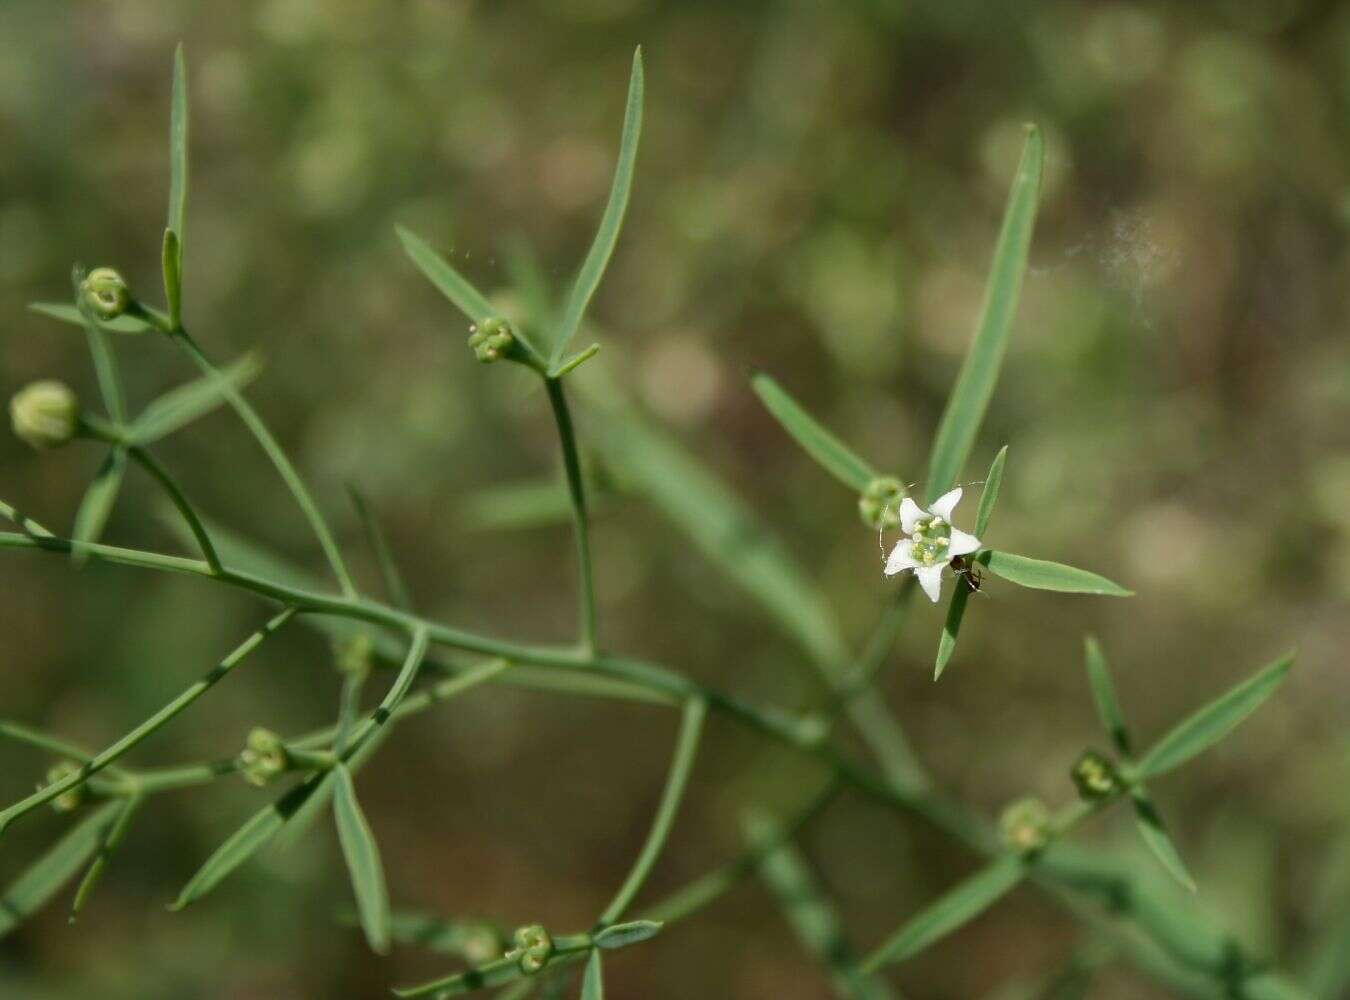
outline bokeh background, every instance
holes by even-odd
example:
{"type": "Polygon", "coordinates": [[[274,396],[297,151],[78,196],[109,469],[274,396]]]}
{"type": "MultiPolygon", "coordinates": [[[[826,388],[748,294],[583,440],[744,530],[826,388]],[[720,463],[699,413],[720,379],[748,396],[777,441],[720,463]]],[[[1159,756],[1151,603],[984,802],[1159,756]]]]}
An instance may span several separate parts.
{"type": "MultiPolygon", "coordinates": [[[[749,392],[747,374],[766,369],[877,465],[913,481],[971,332],[1024,120],[1040,122],[1047,139],[1044,197],[1013,346],[967,480],[1011,444],[994,544],[1097,569],[1139,591],[1130,602],[1040,594],[992,582],[972,605],[955,662],[938,686],[930,679],[941,611],[917,607],[885,673],[885,694],[936,775],[986,814],[1024,793],[1065,802],[1069,762],[1100,737],[1080,661],[1083,633],[1101,635],[1132,722],[1145,740],[1294,643],[1301,659],[1288,687],[1236,736],[1154,790],[1213,913],[1258,952],[1297,964],[1338,926],[1350,951],[1350,690],[1344,651],[1350,639],[1350,352],[1346,344],[1350,7],[1298,0],[1161,3],[788,2],[243,0],[228,4],[4,2],[0,12],[0,370],[6,395],[33,377],[60,377],[95,398],[81,335],[24,310],[28,301],[66,297],[71,263],[115,265],[153,298],[168,179],[166,140],[172,47],[187,44],[193,110],[186,319],[217,357],[261,348],[268,368],[250,393],[308,476],[366,584],[379,582],[341,487],[356,481],[379,510],[421,609],[448,622],[537,641],[566,640],[573,623],[572,545],[547,491],[560,473],[546,402],[520,373],[475,365],[462,320],[400,253],[394,223],[417,230],[509,309],[516,297],[507,263],[525,240],[562,290],[591,238],[609,182],[633,46],[647,54],[647,122],[627,227],[591,318],[608,370],[643,408],[739,491],[831,597],[850,637],[863,638],[892,591],[851,498],[790,443],[749,392]]],[[[676,719],[666,710],[492,686],[404,726],[359,780],[399,908],[579,930],[604,906],[642,840],[664,776],[676,719]]],[[[410,948],[379,960],[333,915],[350,903],[333,831],[317,825],[301,847],[248,866],[190,912],[164,909],[201,860],[268,796],[233,780],[151,802],[78,925],[67,926],[64,898],[0,944],[0,993],[23,998],[300,998],[368,996],[454,965],[410,948]]],[[[262,619],[260,602],[204,583],[14,551],[0,559],[0,713],[95,747],[117,737],[194,679],[262,619]]],[[[821,704],[822,692],[798,647],[647,504],[618,490],[601,503],[594,531],[604,644],[672,664],[710,684],[798,709],[821,704]]],[[[608,963],[610,992],[619,998],[822,998],[829,984],[753,880],[699,917],[608,963]]],[[[868,947],[972,866],[970,855],[919,825],[848,795],[802,839],[859,947],[868,947]]],[[[229,756],[255,723],[294,733],[332,719],[339,682],[326,641],[293,627],[133,758],[147,764],[229,756]]],[[[1034,996],[1091,940],[1062,910],[1027,888],[893,975],[910,998],[1034,996]]],[[[744,806],[790,807],[820,779],[802,762],[714,721],[672,841],[645,899],[738,852],[744,806]]],[[[318,572],[323,564],[293,503],[241,426],[221,412],[157,449],[207,514],[318,572]]],[[[66,528],[100,456],[88,445],[37,456],[6,435],[0,443],[2,496],[54,527],[66,528]]],[[[115,542],[178,551],[151,484],[133,474],[107,533],[115,542]]],[[[119,341],[133,398],[142,401],[191,374],[163,343],[119,341]]],[[[5,835],[0,878],[16,875],[67,820],[44,811],[5,835]]],[[[1123,963],[1106,963],[1086,994],[1107,999],[1172,995],[1123,963]]],[[[0,790],[8,801],[28,791],[50,762],[28,748],[4,746],[0,790]]],[[[1125,815],[1098,822],[1083,836],[1135,848],[1125,815]]]]}

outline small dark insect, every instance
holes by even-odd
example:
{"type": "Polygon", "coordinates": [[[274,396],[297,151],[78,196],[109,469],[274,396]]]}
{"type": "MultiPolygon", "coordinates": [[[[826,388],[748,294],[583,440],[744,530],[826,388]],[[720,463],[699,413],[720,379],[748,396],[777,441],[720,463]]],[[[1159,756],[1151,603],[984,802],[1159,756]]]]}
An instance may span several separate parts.
{"type": "Polygon", "coordinates": [[[971,592],[978,592],[981,588],[984,577],[984,573],[977,563],[962,556],[956,556],[951,561],[950,565],[957,575],[963,577],[971,592]]]}

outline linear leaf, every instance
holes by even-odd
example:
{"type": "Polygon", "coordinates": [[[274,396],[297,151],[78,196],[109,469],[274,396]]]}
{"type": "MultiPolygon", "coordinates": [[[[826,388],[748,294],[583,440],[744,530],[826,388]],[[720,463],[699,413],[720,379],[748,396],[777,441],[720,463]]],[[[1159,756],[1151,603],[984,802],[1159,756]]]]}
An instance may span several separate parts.
{"type": "Polygon", "coordinates": [[[912,957],[974,918],[1011,890],[1024,877],[1026,870],[1020,858],[1015,856],[1002,856],[952,889],[905,924],[864,962],[862,968],[870,973],[883,965],[898,963],[912,957]]]}
{"type": "Polygon", "coordinates": [[[642,919],[614,925],[597,932],[594,936],[594,943],[597,948],[608,950],[614,950],[630,946],[651,939],[663,929],[664,923],[660,921],[642,919]]]}
{"type": "Polygon", "coordinates": [[[808,413],[768,375],[758,374],[751,378],[752,386],[764,405],[781,425],[811,457],[838,480],[858,493],[864,492],[877,474],[869,464],[845,445],[808,413]]]}
{"type": "Polygon", "coordinates": [[[384,531],[363,495],[354,486],[348,485],[348,492],[376,558],[388,597],[399,608],[410,611],[412,607],[409,591],[390,550],[384,531]]]}
{"type": "Polygon", "coordinates": [[[965,465],[997,381],[1012,326],[1026,265],[1035,220],[1041,180],[1044,151],[1041,132],[1033,125],[1028,128],[1027,138],[1011,189],[986,289],[977,330],[938,427],[930,462],[926,490],[929,503],[951,488],[965,465]]]}
{"type": "Polygon", "coordinates": [[[131,822],[144,800],[144,795],[134,794],[125,799],[113,822],[108,825],[106,834],[100,841],[96,857],[78,886],[69,919],[73,923],[81,912],[101,878],[113,854],[128,833],[131,822]]]}
{"type": "MultiPolygon", "coordinates": [[[[804,948],[828,968],[834,993],[843,1000],[889,1000],[893,994],[880,978],[864,976],[859,972],[836,907],[800,852],[787,840],[767,852],[759,862],[758,873],[773,894],[804,948]]],[[[782,830],[764,813],[752,812],[745,822],[747,839],[752,847],[760,850],[782,840],[782,830]]]]}
{"type": "Polygon", "coordinates": [[[1137,764],[1139,778],[1150,778],[1170,771],[1194,757],[1219,741],[1264,703],[1283,684],[1295,656],[1291,652],[1187,718],[1156,743],[1137,764]]]}
{"type": "Polygon", "coordinates": [[[24,920],[46,904],[95,852],[122,805],[121,801],[110,801],[99,807],[75,825],[52,847],[11,884],[0,897],[0,938],[6,936],[24,920]]]}
{"type": "Polygon", "coordinates": [[[435,952],[457,956],[471,962],[483,960],[485,955],[497,956],[505,949],[506,939],[499,927],[482,920],[447,920],[419,913],[392,913],[390,924],[391,939],[397,943],[424,948],[435,952]]]}
{"type": "MultiPolygon", "coordinates": [[[[70,304],[45,302],[29,303],[28,309],[34,312],[65,323],[83,328],[85,324],[85,320],[78,308],[70,304]]],[[[98,320],[98,325],[108,331],[124,334],[141,334],[153,329],[153,325],[138,317],[125,314],[110,320],[98,320]]]]}
{"type": "Polygon", "coordinates": [[[634,53],[618,160],[608,200],[597,232],[563,309],[553,341],[549,365],[551,373],[555,373],[580,325],[590,301],[605,271],[617,241],[629,199],[642,123],[644,72],[641,48],[634,53]]]}
{"type": "Polygon", "coordinates": [[[253,381],[262,370],[261,360],[254,354],[248,354],[220,370],[220,377],[204,376],[168,391],[151,402],[131,424],[128,435],[139,445],[147,445],[163,438],[227,403],[230,392],[237,392],[253,381]]]}
{"type": "Polygon", "coordinates": [[[390,945],[390,918],[388,894],[381,860],[374,836],[359,805],[350,773],[344,764],[335,766],[334,811],[340,842],[350,875],[362,925],[371,948],[378,953],[387,953],[390,945]]]}
{"type": "Polygon", "coordinates": [[[1137,787],[1131,792],[1136,824],[1146,844],[1167,871],[1183,886],[1192,892],[1197,890],[1196,883],[1189,873],[1158,812],[1147,792],[1141,787],[1137,787]]]}
{"type": "Polygon", "coordinates": [[[289,790],[278,799],[253,815],[213,853],[186,884],[170,908],[175,911],[180,910],[208,893],[271,840],[310,797],[326,784],[331,788],[331,782],[326,782],[330,773],[313,776],[289,790]]]}
{"type": "MultiPolygon", "coordinates": [[[[188,193],[188,163],[189,117],[186,64],[183,46],[180,42],[175,51],[170,124],[170,160],[171,172],[167,228],[174,236],[175,272],[181,279],[183,245],[185,241],[185,224],[188,193]]],[[[175,309],[179,293],[177,289],[171,290],[168,284],[168,270],[166,266],[166,294],[175,328],[179,315],[175,309]]],[[[169,241],[165,240],[167,262],[169,241]]]]}
{"type": "Polygon", "coordinates": [[[604,989],[601,954],[600,949],[593,949],[587,962],[586,968],[582,983],[581,1000],[604,1000],[604,989]]]}
{"type": "Polygon", "coordinates": [[[846,659],[846,650],[836,621],[823,595],[778,540],[762,524],[751,508],[672,438],[627,405],[616,403],[611,395],[602,396],[588,380],[576,383],[606,409],[602,418],[591,422],[594,439],[607,464],[632,491],[643,495],[689,536],[701,553],[760,604],[787,633],[793,636],[823,669],[839,669],[846,659]]]}
{"type": "Polygon", "coordinates": [[[77,511],[71,535],[72,545],[71,557],[75,563],[82,564],[87,558],[88,550],[83,543],[93,543],[99,541],[118,497],[127,467],[127,454],[124,448],[116,446],[111,449],[84,495],[77,511]]]}
{"type": "Polygon", "coordinates": [[[939,643],[935,664],[934,681],[938,680],[946,668],[954,653],[966,606],[972,591],[964,578],[958,576],[953,590],[939,643]]]}
{"type": "Polygon", "coordinates": [[[162,245],[162,263],[163,279],[170,322],[176,327],[181,324],[182,264],[182,253],[179,238],[172,229],[166,229],[162,245]]]}
{"type": "Polygon", "coordinates": [[[1100,720],[1118,751],[1127,758],[1132,754],[1131,741],[1117,697],[1106,659],[1095,637],[1089,636],[1085,640],[1085,654],[1086,668],[1100,720]]]}
{"type": "Polygon", "coordinates": [[[1109,596],[1132,596],[1132,592],[1097,574],[1054,562],[993,550],[986,550],[982,555],[990,572],[1013,583],[1026,587],[1060,592],[1094,594],[1109,596]]]}
{"type": "Polygon", "coordinates": [[[427,278],[474,324],[496,314],[491,303],[440,255],[418,236],[401,226],[396,226],[396,232],[407,254],[427,278]]]}
{"type": "Polygon", "coordinates": [[[1004,445],[996,455],[986,476],[977,512],[974,532],[977,538],[984,538],[999,493],[1009,446],[1004,445]]]}

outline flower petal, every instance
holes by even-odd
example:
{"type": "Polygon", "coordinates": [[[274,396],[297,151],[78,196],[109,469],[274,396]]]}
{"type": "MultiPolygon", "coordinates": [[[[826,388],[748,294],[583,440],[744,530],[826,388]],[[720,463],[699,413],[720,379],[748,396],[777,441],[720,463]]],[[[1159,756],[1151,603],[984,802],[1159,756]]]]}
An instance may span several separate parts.
{"type": "Polygon", "coordinates": [[[931,513],[951,523],[954,508],[961,500],[963,491],[960,486],[941,496],[930,506],[931,513]]]}
{"type": "Polygon", "coordinates": [[[926,514],[911,497],[906,496],[901,503],[899,511],[902,531],[907,535],[911,534],[919,520],[926,518],[926,514]]]}
{"type": "Polygon", "coordinates": [[[913,543],[906,536],[895,546],[887,560],[884,572],[888,577],[908,569],[914,569],[921,564],[912,557],[913,543]]]}
{"type": "Polygon", "coordinates": [[[963,556],[976,551],[980,548],[982,542],[974,536],[953,527],[950,530],[949,547],[945,554],[950,557],[963,556]]]}
{"type": "Polygon", "coordinates": [[[938,564],[930,566],[921,566],[916,569],[916,575],[920,585],[932,602],[936,603],[940,600],[941,582],[941,577],[945,564],[938,564]]]}

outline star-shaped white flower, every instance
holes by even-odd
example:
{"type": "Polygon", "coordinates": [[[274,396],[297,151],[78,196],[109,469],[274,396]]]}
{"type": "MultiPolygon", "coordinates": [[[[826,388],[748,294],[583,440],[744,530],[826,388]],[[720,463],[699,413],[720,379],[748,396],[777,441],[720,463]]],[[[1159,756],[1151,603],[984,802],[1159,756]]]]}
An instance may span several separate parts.
{"type": "Polygon", "coordinates": [[[952,514],[963,493],[959,487],[939,497],[926,512],[908,496],[903,499],[899,510],[903,537],[888,556],[884,572],[888,576],[912,569],[927,596],[936,603],[940,597],[942,572],[955,557],[968,555],[978,550],[981,544],[977,538],[954,527],[951,523],[952,514]]]}

